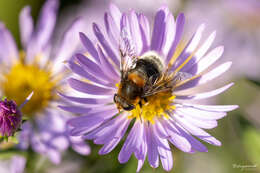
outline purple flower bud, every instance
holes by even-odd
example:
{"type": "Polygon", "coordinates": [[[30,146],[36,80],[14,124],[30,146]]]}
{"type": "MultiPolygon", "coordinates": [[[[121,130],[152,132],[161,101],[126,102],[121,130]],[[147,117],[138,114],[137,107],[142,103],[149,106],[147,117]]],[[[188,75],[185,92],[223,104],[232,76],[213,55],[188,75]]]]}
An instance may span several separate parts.
{"type": "Polygon", "coordinates": [[[22,119],[22,115],[15,102],[11,100],[9,101],[6,99],[2,101],[0,101],[0,132],[2,136],[12,136],[19,127],[20,127],[22,119]]]}

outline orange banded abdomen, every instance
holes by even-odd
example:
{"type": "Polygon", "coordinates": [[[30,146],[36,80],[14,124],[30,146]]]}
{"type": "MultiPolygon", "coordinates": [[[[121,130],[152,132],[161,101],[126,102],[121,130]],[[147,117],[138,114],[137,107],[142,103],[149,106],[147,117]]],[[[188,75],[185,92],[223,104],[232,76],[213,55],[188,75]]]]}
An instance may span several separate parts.
{"type": "Polygon", "coordinates": [[[143,87],[145,84],[145,79],[141,76],[135,72],[132,73],[131,72],[128,76],[128,79],[132,81],[134,83],[139,87],[143,87]]]}

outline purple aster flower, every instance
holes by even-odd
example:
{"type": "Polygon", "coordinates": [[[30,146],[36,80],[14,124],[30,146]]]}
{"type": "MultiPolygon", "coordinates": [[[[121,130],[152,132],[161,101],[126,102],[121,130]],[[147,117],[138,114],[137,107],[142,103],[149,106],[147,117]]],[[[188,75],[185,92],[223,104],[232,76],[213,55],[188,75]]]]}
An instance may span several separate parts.
{"type": "Polygon", "coordinates": [[[119,154],[118,159],[120,163],[126,163],[133,153],[138,160],[137,172],[140,170],[146,158],[153,168],[158,167],[160,159],[164,169],[168,171],[172,169],[173,159],[169,142],[184,152],[193,153],[197,151],[207,153],[207,149],[198,139],[202,140],[213,145],[220,146],[222,143],[202,129],[212,129],[217,126],[217,120],[225,116],[227,111],[235,110],[237,105],[204,105],[196,104],[192,101],[209,98],[219,94],[231,87],[233,83],[226,85],[215,90],[198,93],[198,87],[209,82],[225,72],[230,68],[232,62],[226,62],[213,69],[208,68],[220,58],[223,52],[223,47],[221,46],[209,50],[215,37],[215,31],[204,42],[200,41],[205,27],[203,23],[184,47],[179,43],[183,33],[185,17],[181,14],[175,19],[167,7],[163,6],[156,12],[153,29],[145,15],[137,13],[132,10],[128,13],[123,13],[114,5],[110,5],[110,13],[104,14],[105,31],[94,23],[93,30],[98,42],[94,45],[85,34],[80,33],[80,38],[87,51],[85,54],[76,54],[68,64],[70,68],[78,77],[68,79],[68,83],[75,91],[76,95],[82,92],[85,96],[69,96],[62,93],[63,97],[73,102],[73,105],[60,106],[67,111],[82,115],[67,121],[72,128],[71,134],[87,140],[93,140],[95,144],[102,144],[99,154],[103,155],[112,151],[122,139],[128,128],[130,131],[119,154]]]}
{"type": "Polygon", "coordinates": [[[24,170],[26,163],[26,159],[24,157],[17,155],[18,156],[13,156],[11,160],[11,171],[9,172],[14,173],[23,173],[24,171],[24,170]]]}
{"type": "MultiPolygon", "coordinates": [[[[86,0],[81,3],[80,3],[76,6],[71,6],[66,12],[62,14],[63,18],[62,18],[60,23],[64,26],[63,22],[63,20],[65,24],[69,20],[73,20],[76,16],[80,16],[85,19],[84,20],[84,26],[83,30],[80,31],[82,32],[89,33],[88,37],[89,37],[91,41],[95,42],[97,40],[96,39],[93,33],[92,35],[92,29],[90,26],[94,20],[97,24],[99,24],[103,23],[103,18],[102,13],[106,12],[106,8],[111,2],[117,4],[118,7],[124,9],[129,8],[137,10],[141,10],[149,15],[148,16],[148,17],[152,17],[154,10],[156,10],[158,6],[165,5],[169,6],[171,10],[171,11],[175,11],[179,8],[181,4],[181,0],[159,0],[161,1],[155,0],[133,0],[129,1],[115,0],[109,0],[111,1],[103,0],[86,0]],[[77,10],[73,9],[77,8],[77,10]]],[[[64,27],[59,27],[59,28],[63,28],[64,27]]]]}
{"type": "Polygon", "coordinates": [[[24,157],[17,155],[12,156],[10,159],[1,159],[0,164],[0,172],[3,173],[23,173],[24,171],[25,166],[26,162],[26,159],[24,157]]]}
{"type": "Polygon", "coordinates": [[[0,101],[0,132],[2,136],[12,136],[20,126],[21,124],[22,119],[22,115],[16,104],[13,100],[8,101],[10,100],[4,99],[6,100],[0,101]]]}
{"type": "Polygon", "coordinates": [[[71,57],[75,51],[79,49],[79,39],[73,36],[80,30],[82,23],[81,19],[75,20],[63,35],[62,39],[55,38],[53,34],[55,26],[57,13],[59,4],[57,0],[48,0],[44,5],[39,16],[39,20],[34,28],[33,20],[30,14],[30,7],[23,8],[20,14],[20,31],[23,50],[19,51],[9,31],[5,28],[4,24],[0,23],[0,51],[1,71],[0,88],[1,94],[15,101],[18,105],[22,104],[27,95],[34,90],[34,94],[29,103],[21,109],[22,114],[28,117],[28,121],[21,126],[22,130],[20,134],[18,148],[26,149],[31,145],[32,149],[49,157],[55,163],[60,163],[61,153],[71,146],[76,151],[85,155],[90,152],[90,148],[82,139],[70,137],[66,125],[66,121],[72,116],[68,114],[56,109],[61,100],[56,93],[60,91],[70,92],[61,79],[69,74],[63,66],[63,62],[71,57]],[[54,39],[58,43],[54,45],[54,39]]]}

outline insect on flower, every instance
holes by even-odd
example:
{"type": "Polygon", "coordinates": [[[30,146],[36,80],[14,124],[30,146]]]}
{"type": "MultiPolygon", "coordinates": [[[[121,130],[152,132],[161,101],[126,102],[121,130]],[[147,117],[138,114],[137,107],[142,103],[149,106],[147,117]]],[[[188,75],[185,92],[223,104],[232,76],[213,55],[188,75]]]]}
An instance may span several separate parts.
{"type": "Polygon", "coordinates": [[[119,154],[118,159],[120,163],[126,163],[133,153],[138,160],[138,166],[137,171],[139,171],[147,157],[149,163],[152,167],[157,168],[160,160],[164,169],[168,171],[172,169],[173,159],[169,142],[182,151],[190,153],[207,151],[207,149],[197,138],[213,145],[220,146],[222,143],[202,129],[212,129],[217,126],[217,120],[225,116],[226,112],[236,109],[238,105],[202,105],[189,102],[189,101],[208,98],[220,94],[233,85],[232,83],[218,89],[198,94],[196,89],[193,93],[185,94],[186,89],[190,89],[207,83],[225,72],[231,66],[231,62],[224,63],[212,70],[207,70],[212,64],[220,58],[223,52],[223,47],[221,46],[208,51],[216,35],[214,31],[202,44],[200,42],[205,25],[201,25],[186,45],[182,48],[180,41],[184,26],[184,15],[180,14],[175,21],[173,16],[167,7],[163,6],[156,12],[152,33],[150,35],[150,25],[147,17],[132,10],[128,13],[123,13],[114,5],[110,5],[110,13],[105,13],[104,17],[106,34],[102,30],[97,24],[93,23],[93,30],[98,42],[94,45],[90,39],[84,34],[80,32],[80,38],[87,51],[85,54],[76,54],[68,64],[73,73],[77,74],[79,78],[73,77],[68,80],[70,87],[77,91],[74,96],[61,95],[73,103],[73,105],[60,106],[64,110],[81,115],[68,121],[71,128],[71,134],[87,140],[93,140],[95,144],[102,144],[99,154],[103,155],[112,151],[124,137],[129,127],[130,131],[119,154]],[[82,97],[77,95],[82,92],[82,97]],[[133,126],[129,126],[132,121],[133,126]]]}
{"type": "Polygon", "coordinates": [[[123,28],[122,30],[124,34],[121,34],[125,46],[122,46],[125,48],[120,48],[121,60],[121,80],[119,84],[118,92],[114,96],[114,101],[117,105],[118,109],[123,109],[127,111],[133,110],[138,103],[141,109],[143,102],[148,103],[148,97],[155,95],[158,93],[172,93],[175,85],[184,80],[192,76],[191,74],[183,72],[175,72],[177,74],[173,74],[174,72],[170,72],[168,68],[165,68],[163,62],[163,58],[154,51],[147,51],[143,56],[138,57],[134,51],[134,47],[133,43],[130,39],[126,33],[126,28],[123,28]]]}

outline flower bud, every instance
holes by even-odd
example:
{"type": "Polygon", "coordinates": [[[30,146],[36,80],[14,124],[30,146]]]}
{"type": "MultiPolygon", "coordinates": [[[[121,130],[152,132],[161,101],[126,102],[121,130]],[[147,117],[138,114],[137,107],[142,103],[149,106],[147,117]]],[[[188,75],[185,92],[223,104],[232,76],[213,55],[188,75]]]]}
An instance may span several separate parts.
{"type": "Polygon", "coordinates": [[[22,121],[22,115],[15,102],[14,101],[5,99],[0,101],[0,132],[1,136],[12,136],[20,126],[22,121]]]}

